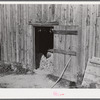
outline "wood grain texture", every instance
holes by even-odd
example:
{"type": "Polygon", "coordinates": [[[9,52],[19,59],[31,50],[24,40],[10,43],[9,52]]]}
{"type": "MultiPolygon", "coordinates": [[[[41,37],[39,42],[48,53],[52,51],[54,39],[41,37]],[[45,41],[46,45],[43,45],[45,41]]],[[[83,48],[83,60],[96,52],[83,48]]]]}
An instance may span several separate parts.
{"type": "Polygon", "coordinates": [[[90,86],[91,83],[95,83],[96,85],[100,84],[100,65],[95,64],[97,63],[92,63],[89,61],[100,62],[100,58],[95,58],[97,57],[90,59],[89,59],[85,73],[84,78],[82,84],[84,86],[90,86]],[[98,61],[98,59],[99,59],[99,60],[98,61]]]}
{"type": "Polygon", "coordinates": [[[76,52],[74,51],[68,51],[56,49],[49,49],[48,51],[53,53],[57,53],[67,55],[76,56],[76,52]]]}
{"type": "MultiPolygon", "coordinates": [[[[30,62],[32,64],[29,66],[35,66],[34,62],[32,60],[36,59],[33,57],[35,48],[34,44],[33,46],[35,40],[34,35],[32,37],[32,33],[30,34],[29,22],[35,25],[43,26],[42,25],[46,26],[49,22],[49,26],[46,27],[53,27],[59,30],[64,30],[66,29],[70,31],[70,30],[74,30],[76,26],[79,28],[77,36],[68,36],[55,34],[54,37],[54,42],[56,45],[55,44],[54,48],[66,50],[66,51],[71,50],[76,51],[77,55],[71,62],[71,66],[73,66],[73,67],[66,69],[70,72],[76,75],[79,71],[82,73],[84,73],[87,63],[88,59],[92,57],[93,56],[100,57],[100,33],[99,35],[100,27],[100,5],[82,5],[62,4],[35,4],[30,5],[28,4],[24,5],[18,4],[13,5],[9,4],[7,5],[1,4],[0,7],[0,34],[1,54],[1,60],[4,61],[4,60],[10,62],[14,61],[23,63],[28,67],[30,62]],[[56,26],[58,23],[59,27],[58,29],[56,26]],[[57,22],[57,23],[56,25],[52,22],[57,22]],[[40,25],[37,23],[41,23],[40,25]],[[30,46],[28,45],[30,42],[30,46]]],[[[61,54],[62,58],[61,60],[62,64],[63,65],[59,65],[57,69],[62,70],[63,67],[67,61],[69,57],[68,55],[62,56],[61,54]]],[[[59,55],[56,55],[55,61],[55,65],[59,63],[60,59],[59,55]]],[[[31,30],[34,32],[34,29],[31,30]]]]}
{"type": "Polygon", "coordinates": [[[73,30],[75,31],[67,30],[68,31],[64,30],[53,30],[54,34],[58,34],[65,35],[77,35],[77,31],[73,30]]]}

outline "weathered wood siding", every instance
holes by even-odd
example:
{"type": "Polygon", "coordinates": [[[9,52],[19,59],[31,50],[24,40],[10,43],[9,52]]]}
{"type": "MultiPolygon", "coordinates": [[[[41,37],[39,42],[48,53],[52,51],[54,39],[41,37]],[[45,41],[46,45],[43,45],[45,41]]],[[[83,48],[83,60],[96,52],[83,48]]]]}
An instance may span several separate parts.
{"type": "Polygon", "coordinates": [[[72,73],[75,71],[84,73],[84,70],[87,63],[88,58],[91,58],[92,56],[96,56],[100,57],[100,36],[99,32],[100,28],[100,6],[98,5],[59,5],[55,4],[41,5],[43,4],[33,5],[26,5],[20,4],[16,5],[5,5],[1,4],[0,7],[0,34],[1,54],[1,60],[8,61],[14,61],[21,62],[27,65],[27,66],[31,66],[31,68],[34,68],[33,63],[34,56],[33,53],[33,35],[31,31],[28,29],[32,28],[27,24],[31,21],[32,23],[37,22],[47,22],[58,21],[60,25],[78,25],[79,27],[79,33],[77,37],[77,41],[78,41],[76,44],[76,37],[75,39],[72,35],[70,38],[64,37],[70,41],[72,38],[73,42],[66,43],[66,45],[72,45],[73,49],[74,49],[77,51],[78,55],[76,56],[77,58],[77,62],[74,60],[72,61],[73,66],[73,70],[72,73]],[[74,66],[74,63],[77,63],[77,68],[74,66]]]}
{"type": "MultiPolygon", "coordinates": [[[[60,32],[58,31],[60,30],[65,30],[64,32],[63,32],[64,33],[65,31],[67,32],[68,32],[69,29],[70,31],[74,30],[74,34],[76,30],[77,34],[79,34],[78,29],[80,29],[76,26],[72,25],[68,26],[67,24],[67,26],[61,25],[61,26],[59,25],[58,27],[58,25],[54,27],[54,30],[58,32],[60,33],[58,34],[55,34],[55,31],[54,34],[54,49],[60,50],[67,51],[67,52],[72,51],[76,52],[76,55],[71,55],[72,58],[70,63],[68,67],[67,68],[67,69],[64,74],[63,77],[64,78],[72,81],[76,81],[77,79],[77,75],[78,71],[77,69],[79,68],[78,59],[78,54],[79,56],[78,51],[78,42],[79,44],[78,39],[78,35],[71,34],[71,35],[67,34],[63,34],[62,35],[62,32],[60,32]]],[[[70,57],[70,55],[68,55],[61,53],[56,53],[58,52],[54,53],[54,69],[53,73],[55,76],[59,76],[61,72],[62,72],[68,61],[70,57]]]]}

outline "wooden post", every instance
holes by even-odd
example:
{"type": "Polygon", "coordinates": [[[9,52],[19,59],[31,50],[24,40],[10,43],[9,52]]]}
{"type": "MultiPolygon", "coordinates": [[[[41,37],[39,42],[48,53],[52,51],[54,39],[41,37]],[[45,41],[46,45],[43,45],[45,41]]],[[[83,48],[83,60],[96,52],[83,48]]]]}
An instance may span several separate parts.
{"type": "Polygon", "coordinates": [[[34,38],[35,34],[34,30],[35,28],[31,25],[29,25],[29,30],[27,38],[27,42],[28,52],[28,66],[31,71],[35,68],[35,36],[34,38]]]}

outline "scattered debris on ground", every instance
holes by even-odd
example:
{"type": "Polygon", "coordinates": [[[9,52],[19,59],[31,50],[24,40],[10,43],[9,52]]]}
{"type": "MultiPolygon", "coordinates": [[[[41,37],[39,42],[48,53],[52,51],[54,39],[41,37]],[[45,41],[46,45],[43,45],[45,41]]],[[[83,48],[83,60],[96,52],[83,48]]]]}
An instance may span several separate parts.
{"type": "MultiPolygon", "coordinates": [[[[36,69],[35,74],[30,75],[24,74],[13,74],[5,75],[1,76],[0,74],[0,88],[51,88],[51,87],[54,83],[55,81],[50,80],[52,79],[47,78],[47,73],[46,75],[43,71],[39,70],[37,70],[36,69]]],[[[56,88],[62,88],[62,86],[60,86],[59,84],[54,87],[56,88]]]]}
{"type": "Polygon", "coordinates": [[[43,54],[40,61],[40,65],[39,69],[42,70],[48,71],[46,72],[48,73],[52,73],[53,69],[53,65],[54,67],[53,62],[53,53],[48,52],[47,55],[47,56],[46,58],[43,54]]]}
{"type": "Polygon", "coordinates": [[[17,62],[0,62],[0,74],[10,73],[19,74],[26,74],[30,71],[29,70],[27,67],[26,68],[24,64],[17,62]]]}
{"type": "MultiPolygon", "coordinates": [[[[40,64],[39,68],[34,70],[34,73],[30,73],[30,70],[24,65],[20,63],[15,62],[11,63],[5,62],[0,62],[0,88],[51,88],[57,80],[60,77],[55,76],[52,74],[53,66],[53,54],[49,52],[48,54],[47,52],[47,56],[46,58],[43,54],[40,60],[40,64]]],[[[94,60],[94,58],[91,60],[89,60],[86,68],[85,75],[83,75],[80,73],[78,73],[77,78],[77,82],[72,82],[62,78],[61,79],[56,85],[54,88],[99,88],[100,78],[99,74],[100,70],[100,63],[99,65],[100,58],[99,60],[97,59],[94,60]]]]}
{"type": "MultiPolygon", "coordinates": [[[[27,69],[24,67],[23,66],[21,63],[17,63],[15,62],[13,63],[4,62],[0,63],[0,71],[3,73],[0,73],[0,88],[51,88],[51,86],[56,82],[51,79],[53,78],[49,78],[47,77],[50,72],[49,71],[49,64],[47,68],[42,66],[43,67],[41,67],[38,69],[34,70],[34,74],[30,73],[29,75],[28,73],[28,69],[27,69]]],[[[63,84],[61,85],[62,84],[58,84],[54,87],[57,88],[63,88],[64,86],[63,84]]],[[[53,62],[52,59],[48,59],[51,57],[47,58],[48,62],[48,64],[53,62]]],[[[64,83],[63,80],[62,82],[64,83]]]]}

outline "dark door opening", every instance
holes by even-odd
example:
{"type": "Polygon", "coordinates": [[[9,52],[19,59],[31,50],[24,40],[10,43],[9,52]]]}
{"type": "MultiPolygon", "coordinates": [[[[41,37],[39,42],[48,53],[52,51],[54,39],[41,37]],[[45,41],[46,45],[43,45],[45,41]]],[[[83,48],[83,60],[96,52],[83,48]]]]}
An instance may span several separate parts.
{"type": "Polygon", "coordinates": [[[47,53],[49,49],[53,49],[53,34],[52,27],[35,27],[35,57],[36,69],[39,68],[40,64],[40,61],[43,54],[46,58],[47,57],[47,53]]]}

